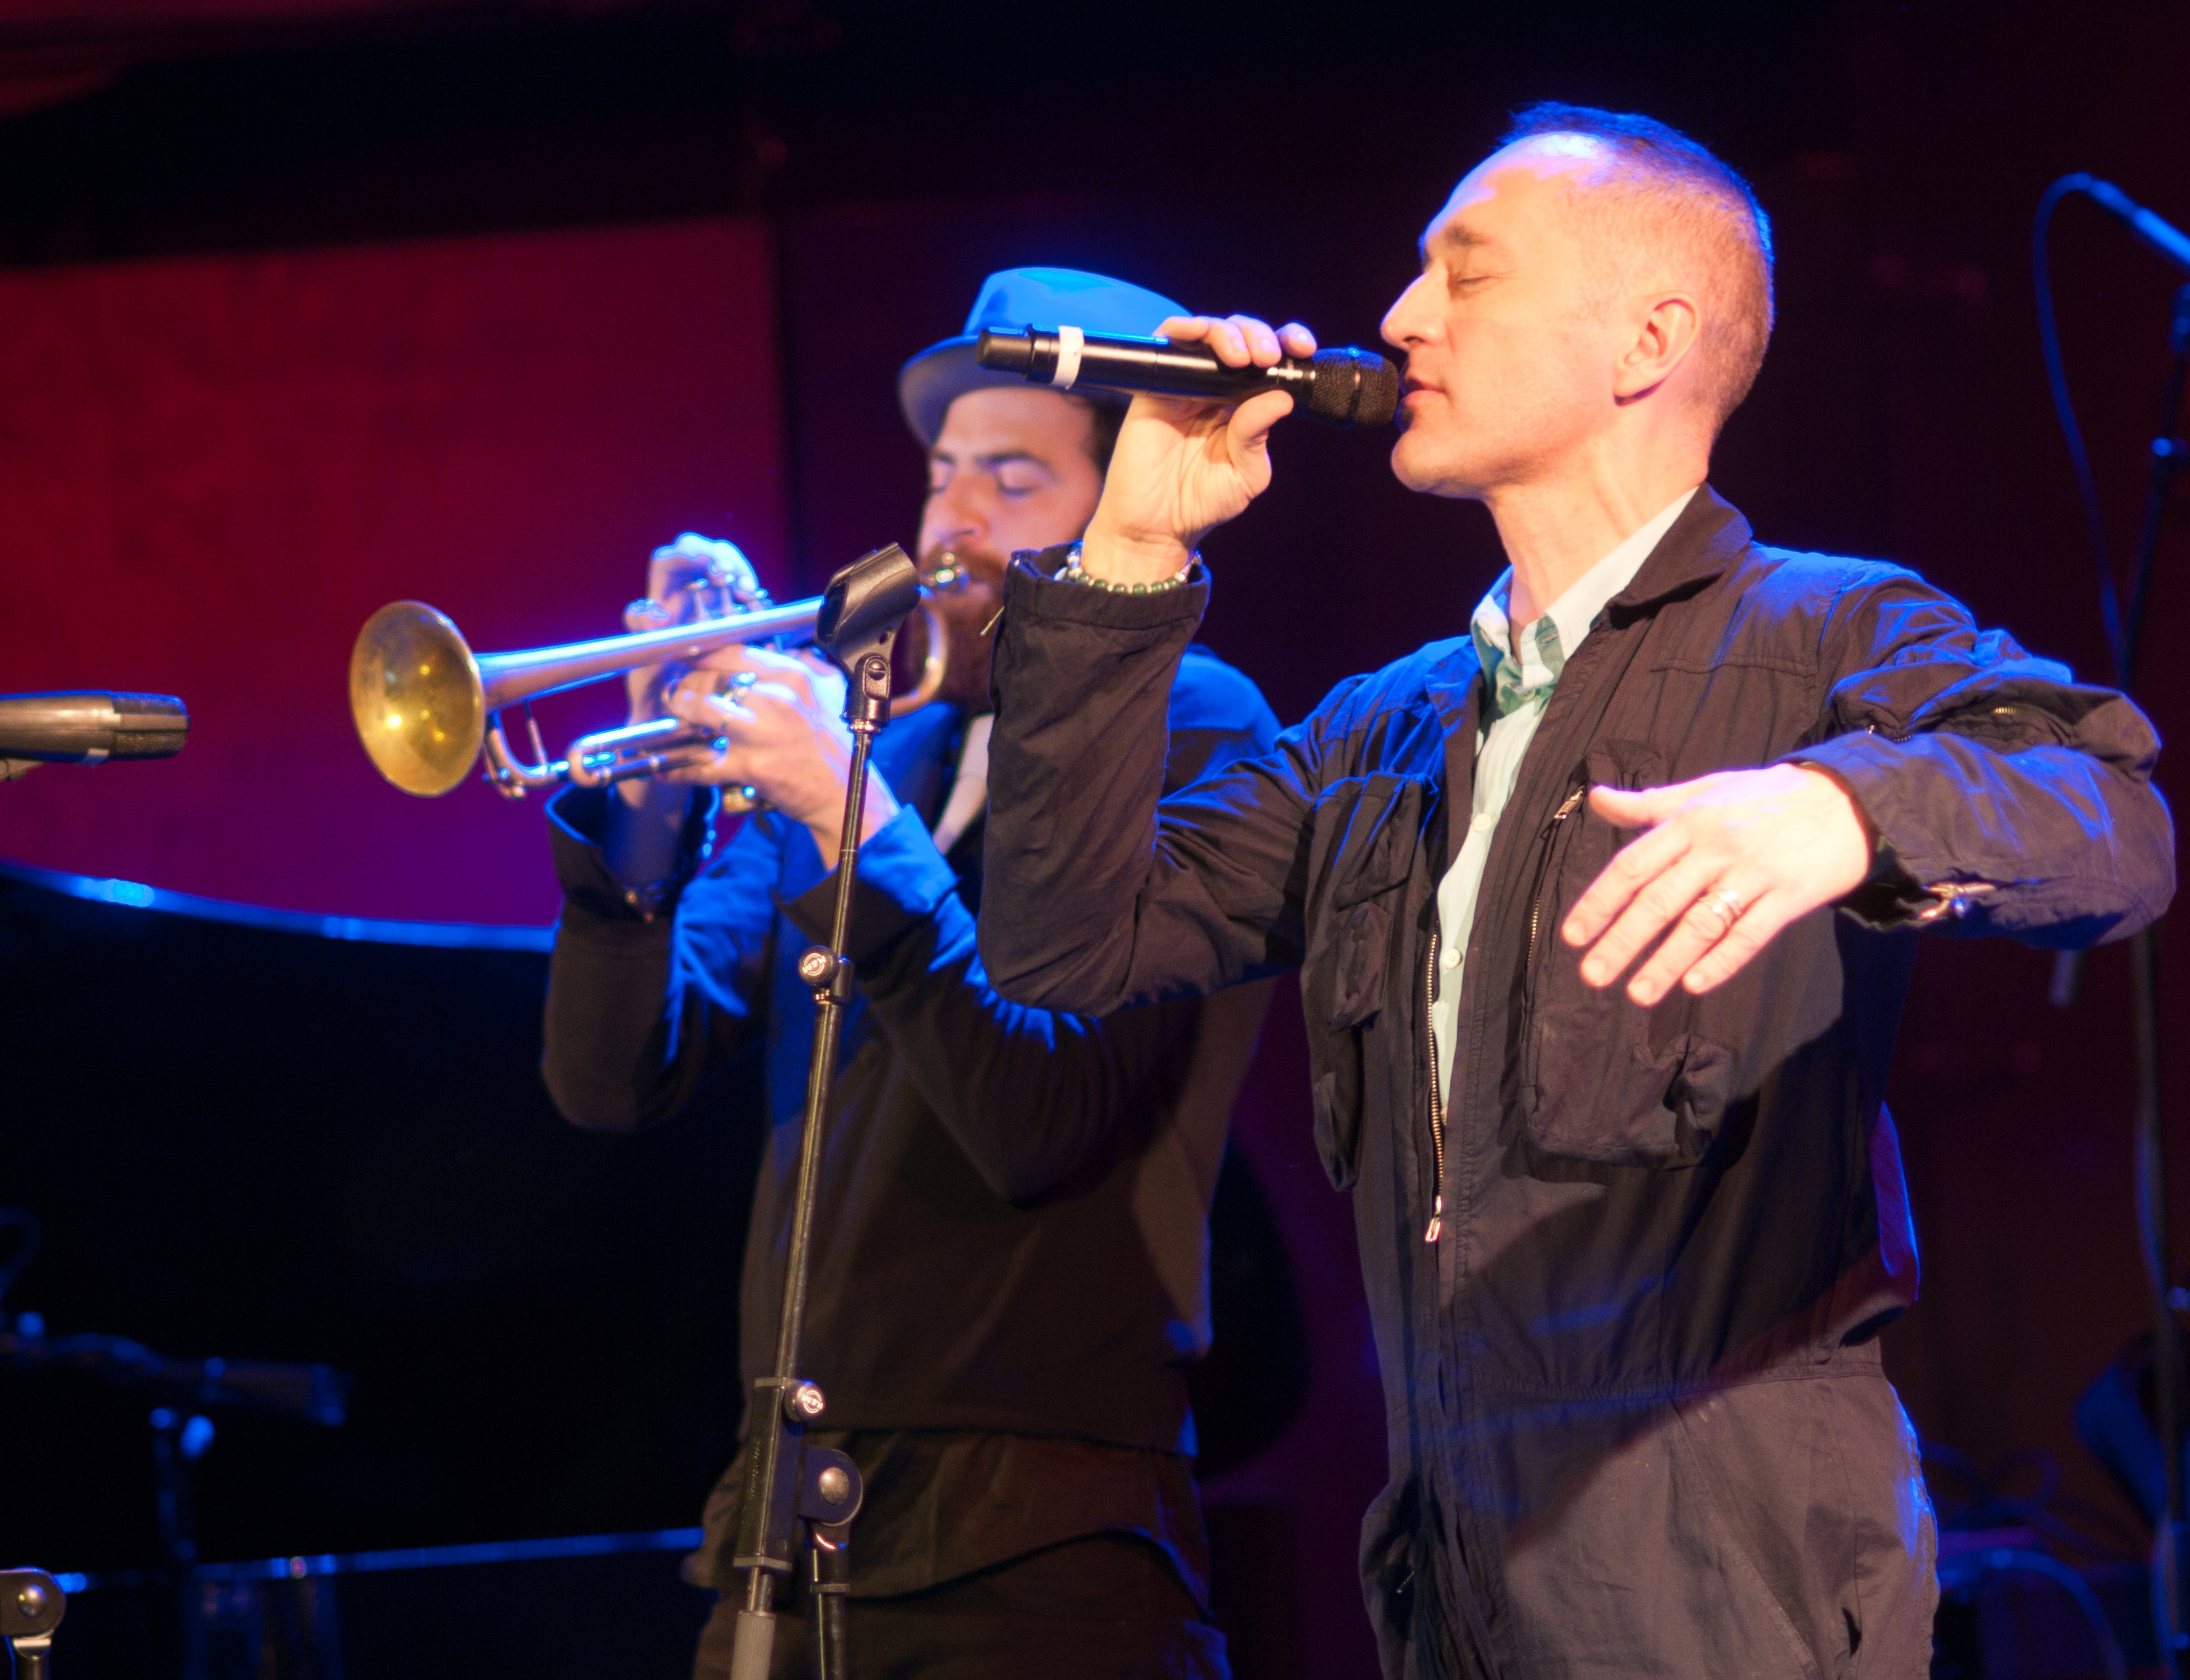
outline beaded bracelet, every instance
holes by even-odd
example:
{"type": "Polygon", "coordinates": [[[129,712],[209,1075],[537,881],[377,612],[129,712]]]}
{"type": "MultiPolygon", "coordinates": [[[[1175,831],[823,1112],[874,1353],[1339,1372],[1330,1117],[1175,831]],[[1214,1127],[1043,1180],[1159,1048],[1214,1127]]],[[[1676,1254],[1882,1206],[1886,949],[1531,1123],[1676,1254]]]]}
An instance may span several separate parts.
{"type": "Polygon", "coordinates": [[[1082,567],[1082,544],[1075,542],[1068,548],[1065,566],[1055,576],[1058,581],[1074,582],[1109,593],[1139,595],[1164,592],[1183,585],[1200,558],[1197,550],[1190,554],[1187,562],[1176,575],[1154,582],[1122,583],[1088,575],[1082,567]]]}

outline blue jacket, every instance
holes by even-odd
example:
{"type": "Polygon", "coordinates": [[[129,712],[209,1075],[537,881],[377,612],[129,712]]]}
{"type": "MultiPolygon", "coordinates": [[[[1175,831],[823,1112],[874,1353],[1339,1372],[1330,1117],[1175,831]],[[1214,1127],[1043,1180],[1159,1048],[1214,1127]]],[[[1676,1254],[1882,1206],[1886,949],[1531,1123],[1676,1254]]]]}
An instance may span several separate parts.
{"type": "MultiPolygon", "coordinates": [[[[1267,996],[1170,1003],[1103,1019],[1008,1002],[989,985],[974,944],[981,849],[978,823],[945,860],[928,837],[953,778],[967,719],[939,703],[888,725],[873,758],[902,807],[861,849],[848,940],[858,991],[846,1018],[818,1206],[802,1371],[825,1391],[832,1431],[982,1432],[1083,1441],[1172,1455],[1190,1509],[1185,1461],[1195,1450],[1186,1371],[1211,1340],[1206,1217],[1232,1104],[1251,1055],[1267,996]]],[[[550,807],[565,905],[551,967],[543,1073],[565,1115],[590,1128],[628,1129],[667,1118],[740,1054],[763,1057],[766,1131],[746,1246],[739,1326],[746,1379],[772,1368],[815,1009],[797,959],[826,934],[835,886],[807,829],[769,813],[749,818],[698,870],[669,914],[644,920],[606,870],[598,847],[604,795],[573,790],[550,807]]],[[[1270,746],[1277,722],[1251,682],[1199,649],[1167,686],[1174,786],[1270,746]]],[[[871,1484],[855,1586],[876,1592],[945,1580],[978,1541],[977,1567],[1081,1530],[1020,1535],[992,1519],[976,1535],[942,1512],[942,1551],[912,1558],[905,1535],[937,1525],[933,1509],[911,1515],[884,1546],[875,1525],[898,1489],[871,1484]]],[[[1041,1520],[1070,1522],[1059,1501],[1041,1520]]]]}

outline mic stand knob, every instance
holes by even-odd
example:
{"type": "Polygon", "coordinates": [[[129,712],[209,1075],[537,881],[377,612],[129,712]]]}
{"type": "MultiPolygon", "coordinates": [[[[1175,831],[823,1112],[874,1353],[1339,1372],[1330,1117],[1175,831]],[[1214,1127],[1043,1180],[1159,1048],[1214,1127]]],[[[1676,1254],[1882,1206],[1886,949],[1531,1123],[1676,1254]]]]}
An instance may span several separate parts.
{"type": "Polygon", "coordinates": [[[46,1572],[33,1569],[0,1569],[0,1637],[5,1637],[13,1653],[14,1668],[19,1680],[50,1680],[49,1659],[54,1631],[65,1614],[66,1598],[55,1580],[46,1572]]]}

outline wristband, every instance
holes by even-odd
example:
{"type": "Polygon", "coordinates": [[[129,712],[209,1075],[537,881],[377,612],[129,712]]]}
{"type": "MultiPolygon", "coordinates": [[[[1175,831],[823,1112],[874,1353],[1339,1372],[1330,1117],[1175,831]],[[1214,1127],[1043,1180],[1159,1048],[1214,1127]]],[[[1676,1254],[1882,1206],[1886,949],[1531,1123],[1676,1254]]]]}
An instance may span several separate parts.
{"type": "Polygon", "coordinates": [[[1091,576],[1082,567],[1082,544],[1076,541],[1069,547],[1064,567],[1055,575],[1057,581],[1073,582],[1108,593],[1138,595],[1161,593],[1183,585],[1200,558],[1198,550],[1191,553],[1186,564],[1173,576],[1151,582],[1122,583],[1091,576]]]}

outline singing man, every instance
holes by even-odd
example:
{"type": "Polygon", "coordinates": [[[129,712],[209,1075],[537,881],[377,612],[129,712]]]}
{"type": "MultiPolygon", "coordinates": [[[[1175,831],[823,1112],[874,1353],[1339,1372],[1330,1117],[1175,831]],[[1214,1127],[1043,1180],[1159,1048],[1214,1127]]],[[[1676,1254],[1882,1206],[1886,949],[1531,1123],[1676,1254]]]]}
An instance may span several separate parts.
{"type": "MultiPolygon", "coordinates": [[[[978,368],[972,349],[982,327],[1097,320],[1112,331],[1148,333],[1179,307],[1136,286],[1075,271],[1030,268],[990,276],[961,337],[929,348],[901,371],[900,406],[928,452],[929,486],[918,540],[923,572],[967,571],[969,585],[937,599],[950,629],[945,697],[887,726],[875,745],[850,923],[859,995],[847,1018],[818,1206],[801,1374],[827,1397],[820,1439],[851,1453],[865,1477],[865,1506],[852,1529],[849,1642],[855,1673],[1109,1680],[1118,1675],[1223,1677],[1224,1641],[1208,1617],[1208,1551],[1194,1485],[1186,1368],[1210,1343],[1207,1217],[1230,1113],[1268,999],[1266,989],[1129,1011],[1102,1021],[1008,1003],[988,985],[974,944],[989,772],[988,652],[1008,553],[1074,538],[1094,509],[1124,405],[1035,389],[978,368]]],[[[553,956],[544,1070],[557,1104],[581,1126],[626,1130],[667,1117],[745,1047],[765,1057],[767,1133],[741,1280],[740,1331],[746,1379],[772,1370],[815,1007],[797,959],[826,937],[850,755],[841,677],[816,658],[732,650],[663,692],[663,673],[634,679],[634,722],[669,709],[721,732],[727,750],[685,780],[565,792],[551,808],[557,865],[567,896],[553,956]],[[709,851],[720,786],[752,789],[763,808],[709,851]]],[[[1199,649],[1166,677],[1172,788],[1272,746],[1276,719],[1249,679],[1199,649]]],[[[757,587],[731,546],[689,536],[656,553],[632,628],[672,621],[705,595],[757,587]]],[[[701,1641],[695,1673],[726,1676],[741,1583],[731,1567],[742,1467],[734,1463],[710,1501],[700,1569],[723,1595],[701,1641]]],[[[775,1674],[810,1674],[811,1642],[795,1591],[774,1646],[775,1674]]]]}
{"type": "MultiPolygon", "coordinates": [[[[1391,1476],[1364,1522],[1361,1570],[1387,1675],[1481,1678],[1925,1674],[1929,1660],[1936,1539],[1910,1428],[1880,1367],[1877,1331],[1915,1299],[1917,1263],[1895,1136],[1881,1096],[1919,930],[2076,947],[2125,936],[2160,914],[2173,892],[2172,828],[2150,777],[2158,743],[2130,702],[2036,657],[1900,566],[1767,548],[1705,480],[1714,439],[1757,374],[1773,317],[1769,228],[1745,183],[1704,147],[1650,118],[1540,105],[1462,181],[1420,239],[1421,267],[1382,327],[1407,362],[1395,474],[1411,490],[1485,503],[1511,564],[1457,634],[1338,687],[1273,751],[1162,798],[1165,682],[1210,587],[1195,546],[1269,484],[1268,432],[1291,402],[1136,399],[1083,547],[1013,565],[998,648],[983,953],[999,990],[1026,1004],[1096,1012],[1300,968],[1319,1146],[1335,1183],[1352,1186],[1386,1395],[1391,1476]]],[[[1313,352],[1309,334],[1240,317],[1166,322],[1234,366],[1313,352]]],[[[1331,574],[1399,556],[1327,553],[1331,574]]]]}

